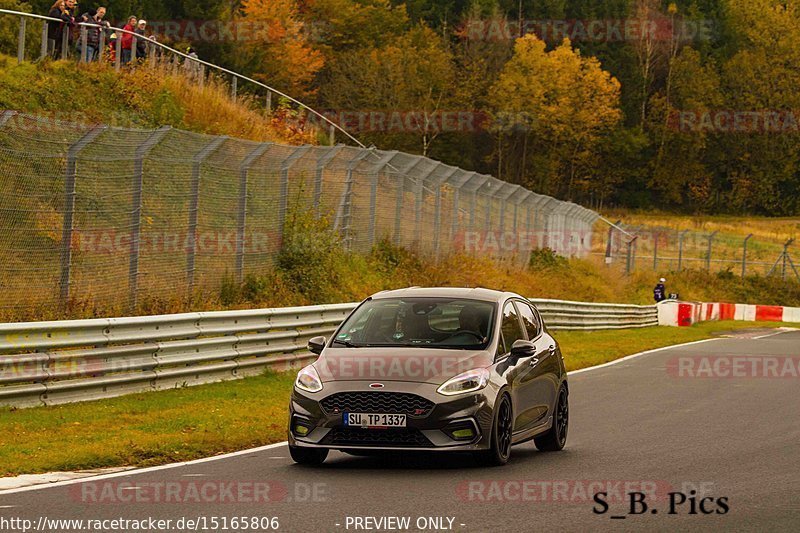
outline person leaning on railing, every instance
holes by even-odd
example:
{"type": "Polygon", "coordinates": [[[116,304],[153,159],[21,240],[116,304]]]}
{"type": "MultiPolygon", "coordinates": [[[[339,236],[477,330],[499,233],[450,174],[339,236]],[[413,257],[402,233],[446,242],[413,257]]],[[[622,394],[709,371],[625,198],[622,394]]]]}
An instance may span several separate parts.
{"type": "MultiPolygon", "coordinates": [[[[95,10],[90,10],[81,17],[83,21],[93,24],[97,24],[99,26],[87,26],[87,35],[86,46],[87,50],[86,57],[86,62],[97,60],[100,54],[100,38],[101,32],[107,32],[111,25],[103,19],[106,13],[106,7],[100,7],[95,10]]],[[[79,51],[81,45],[79,39],[79,51]]]]}
{"type": "Polygon", "coordinates": [[[68,9],[66,0],[57,0],[52,6],[48,14],[49,18],[60,19],[60,22],[52,20],[48,22],[48,50],[52,57],[58,58],[62,55],[63,41],[63,31],[69,31],[74,22],[74,19],[68,9]]]}

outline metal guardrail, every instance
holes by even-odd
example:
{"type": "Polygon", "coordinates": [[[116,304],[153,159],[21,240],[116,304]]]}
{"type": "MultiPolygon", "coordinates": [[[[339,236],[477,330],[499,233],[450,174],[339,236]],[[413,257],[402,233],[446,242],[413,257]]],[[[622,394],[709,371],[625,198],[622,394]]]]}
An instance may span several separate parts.
{"type": "MultiPolygon", "coordinates": [[[[286,370],[303,365],[315,357],[306,351],[307,340],[318,335],[329,335],[357,304],[356,303],[273,309],[190,313],[171,315],[63,321],[0,324],[0,405],[20,407],[66,403],[112,397],[136,392],[162,390],[244,377],[261,373],[266,369],[286,370]]],[[[573,329],[590,330],[654,326],[658,324],[656,307],[533,299],[548,327],[553,330],[573,329]]]]}
{"type": "MultiPolygon", "coordinates": [[[[209,68],[231,77],[231,92],[232,98],[236,98],[238,87],[237,81],[242,80],[267,90],[266,105],[267,111],[271,111],[273,94],[290,101],[325,122],[330,129],[331,145],[335,144],[334,139],[336,130],[341,133],[361,148],[366,148],[364,144],[338,124],[331,120],[323,114],[285,93],[252,78],[181,52],[169,46],[150,38],[145,38],[152,64],[152,53],[156,47],[169,53],[178,58],[196,63],[201,70],[201,76],[204,77],[205,69],[209,68]]],[[[47,16],[4,9],[0,9],[0,16],[5,15],[19,17],[19,25],[17,55],[18,64],[24,62],[26,53],[27,19],[42,21],[40,58],[47,56],[49,52],[47,22],[63,22],[59,19],[47,16]]],[[[106,30],[120,34],[124,33],[133,36],[132,50],[136,50],[136,40],[142,37],[134,32],[120,28],[84,22],[74,23],[81,28],[81,62],[87,62],[85,53],[88,28],[100,28],[100,51],[104,50],[106,30]]],[[[115,67],[118,72],[121,67],[121,39],[117,39],[115,67]]],[[[69,52],[68,40],[68,32],[63,32],[62,59],[66,59],[69,52]]]]}

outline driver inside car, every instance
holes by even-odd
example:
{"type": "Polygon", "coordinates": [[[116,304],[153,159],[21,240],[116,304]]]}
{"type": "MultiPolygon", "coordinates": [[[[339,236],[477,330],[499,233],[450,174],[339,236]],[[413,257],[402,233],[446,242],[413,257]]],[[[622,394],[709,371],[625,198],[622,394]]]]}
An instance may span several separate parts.
{"type": "Polygon", "coordinates": [[[476,308],[472,306],[467,305],[462,308],[459,314],[459,330],[473,332],[480,338],[485,338],[486,330],[485,322],[488,322],[476,308]]]}

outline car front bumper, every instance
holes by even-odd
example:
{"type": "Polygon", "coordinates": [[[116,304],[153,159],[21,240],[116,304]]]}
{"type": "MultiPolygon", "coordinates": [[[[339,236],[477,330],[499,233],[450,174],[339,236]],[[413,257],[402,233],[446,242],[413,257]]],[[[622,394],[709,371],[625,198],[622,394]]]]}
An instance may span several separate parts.
{"type": "Polygon", "coordinates": [[[497,390],[490,384],[480,391],[452,396],[445,396],[436,392],[438,385],[427,383],[401,382],[384,382],[384,387],[377,391],[370,389],[370,381],[337,381],[325,383],[323,390],[317,393],[308,393],[294,389],[291,397],[288,442],[290,446],[341,449],[380,450],[449,451],[472,451],[483,450],[489,448],[494,406],[497,390]],[[417,395],[433,403],[432,410],[419,417],[406,412],[406,429],[371,429],[349,428],[343,425],[343,412],[326,412],[321,405],[324,399],[333,395],[343,393],[385,394],[400,393],[417,395]],[[476,434],[472,438],[461,440],[453,437],[448,430],[471,426],[476,434]],[[298,423],[308,427],[308,434],[301,436],[295,433],[294,428],[298,423]]]}

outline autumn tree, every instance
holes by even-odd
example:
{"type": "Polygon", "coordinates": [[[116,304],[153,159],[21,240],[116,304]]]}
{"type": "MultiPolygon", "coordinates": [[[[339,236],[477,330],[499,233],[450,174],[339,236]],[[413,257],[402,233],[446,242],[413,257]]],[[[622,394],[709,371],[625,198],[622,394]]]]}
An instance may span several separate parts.
{"type": "Polygon", "coordinates": [[[299,98],[313,92],[313,83],[317,72],[323,67],[324,61],[321,53],[313,47],[298,9],[298,2],[294,0],[243,0],[238,21],[247,23],[252,31],[248,40],[242,43],[238,58],[239,66],[253,73],[254,78],[267,84],[290,93],[299,98]]]}
{"type": "Polygon", "coordinates": [[[433,143],[443,133],[439,114],[447,110],[451,102],[450,97],[455,77],[452,55],[439,36],[426,26],[417,26],[385,46],[355,50],[341,55],[330,65],[320,85],[320,99],[327,108],[357,117],[378,113],[385,119],[376,124],[366,124],[365,139],[373,141],[380,138],[383,146],[404,149],[427,155],[433,143]]]}
{"type": "Polygon", "coordinates": [[[601,138],[617,125],[621,117],[619,106],[620,87],[618,81],[602,68],[596,58],[584,57],[567,40],[550,52],[546,52],[545,43],[531,34],[516,41],[513,57],[506,65],[491,92],[492,109],[497,119],[497,159],[504,162],[500,169],[501,177],[506,177],[509,168],[517,167],[527,169],[520,182],[542,192],[570,198],[580,191],[591,191],[593,184],[595,158],[601,138]],[[522,151],[509,152],[503,144],[522,136],[522,151]]]}

